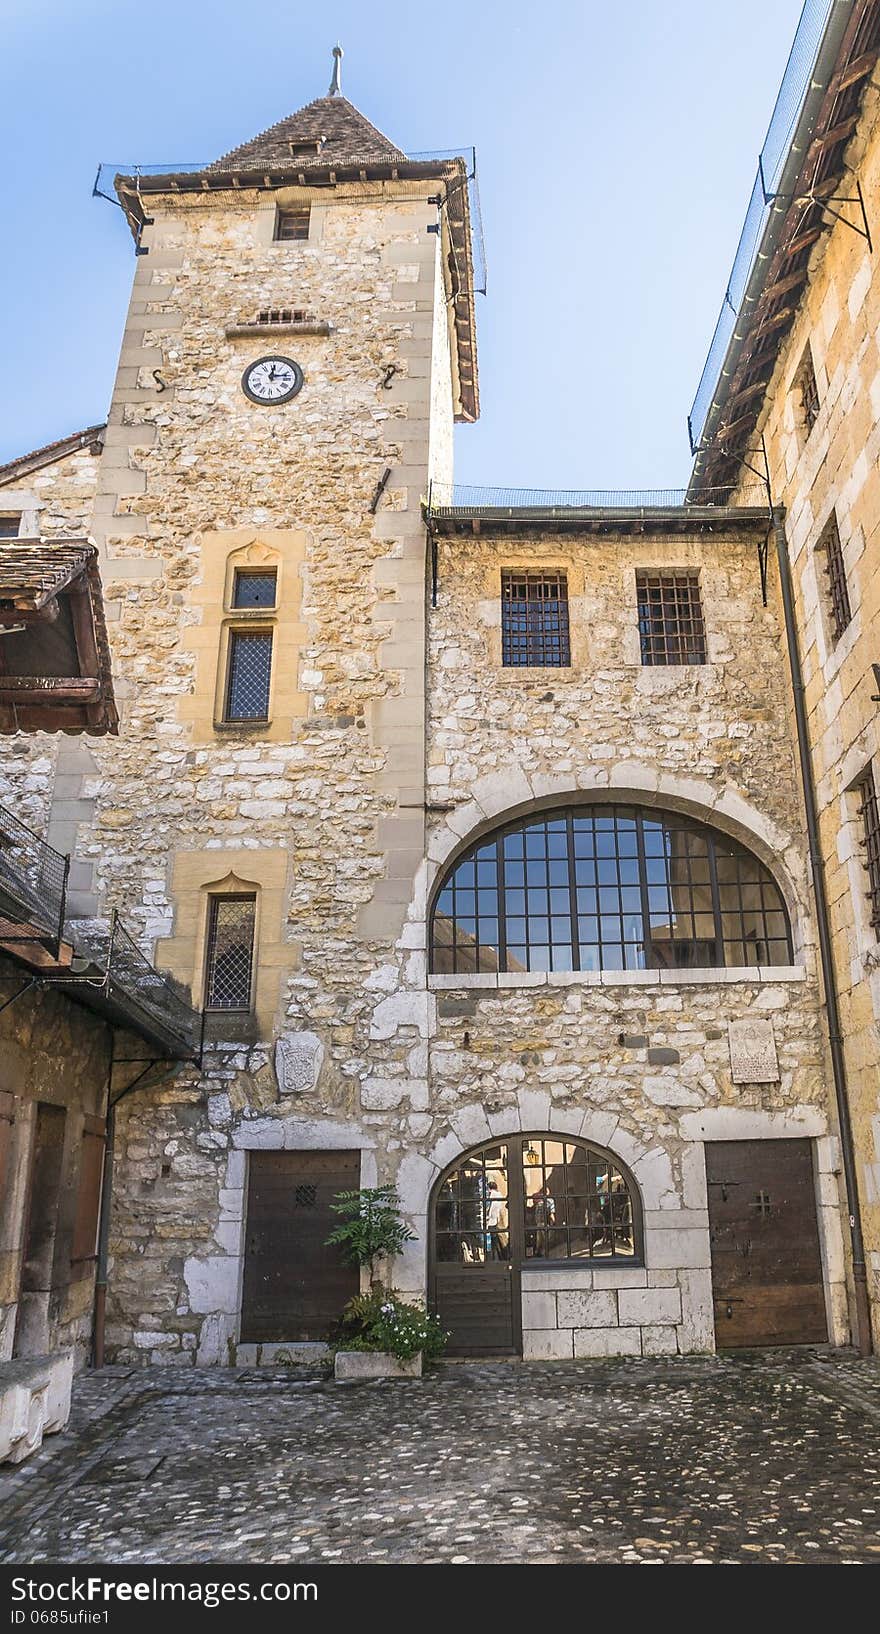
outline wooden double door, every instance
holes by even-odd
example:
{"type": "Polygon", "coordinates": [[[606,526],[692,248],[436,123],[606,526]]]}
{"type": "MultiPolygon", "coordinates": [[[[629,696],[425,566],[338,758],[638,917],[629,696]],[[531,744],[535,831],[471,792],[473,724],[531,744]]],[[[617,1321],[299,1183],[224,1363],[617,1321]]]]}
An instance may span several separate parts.
{"type": "Polygon", "coordinates": [[[802,1139],[709,1142],[705,1146],[716,1344],[721,1349],[825,1343],[828,1335],[818,1230],[812,1143],[802,1139]]]}
{"type": "Polygon", "coordinates": [[[242,1343],[325,1341],[330,1327],[359,1288],[359,1272],[344,1261],[338,1247],[327,1247],[326,1238],[341,1222],[330,1206],[339,1191],[356,1190],[360,1184],[360,1151],[262,1152],[250,1153],[248,1178],[241,1330],[242,1343]]]}

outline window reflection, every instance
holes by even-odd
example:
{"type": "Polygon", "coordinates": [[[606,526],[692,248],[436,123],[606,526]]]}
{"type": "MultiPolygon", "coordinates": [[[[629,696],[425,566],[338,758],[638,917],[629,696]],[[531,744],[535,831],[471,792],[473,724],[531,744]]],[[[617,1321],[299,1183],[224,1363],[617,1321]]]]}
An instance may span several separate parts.
{"type": "Polygon", "coordinates": [[[759,860],[722,834],[674,813],[614,806],[572,808],[506,829],[466,854],[446,876],[435,902],[432,925],[432,959],[434,972],[621,970],[787,964],[792,959],[788,919],[779,888],[759,860]]]}
{"type": "Polygon", "coordinates": [[[488,1147],[467,1157],[443,1179],[435,1204],[435,1254],[438,1262],[464,1266],[509,1265],[512,1253],[524,1260],[633,1258],[637,1252],[633,1204],[625,1178],[605,1154],[581,1142],[532,1137],[488,1147]]]}

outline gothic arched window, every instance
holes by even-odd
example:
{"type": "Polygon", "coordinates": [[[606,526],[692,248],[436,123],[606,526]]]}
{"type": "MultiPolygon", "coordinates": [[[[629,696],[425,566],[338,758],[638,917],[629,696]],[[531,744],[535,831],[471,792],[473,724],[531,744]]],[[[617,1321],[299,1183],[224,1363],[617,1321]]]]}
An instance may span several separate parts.
{"type": "Polygon", "coordinates": [[[790,920],[779,888],[763,863],[729,836],[676,812],[646,807],[603,804],[549,810],[502,827],[478,841],[445,873],[435,894],[431,922],[431,952],[433,973],[624,970],[774,966],[792,963],[790,920]]]}

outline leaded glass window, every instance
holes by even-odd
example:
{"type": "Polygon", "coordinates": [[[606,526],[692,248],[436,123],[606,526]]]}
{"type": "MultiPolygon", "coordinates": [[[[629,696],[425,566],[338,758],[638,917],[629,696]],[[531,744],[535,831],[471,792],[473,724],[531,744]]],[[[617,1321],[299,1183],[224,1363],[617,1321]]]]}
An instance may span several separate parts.
{"type": "Polygon", "coordinates": [[[256,903],[256,896],[213,896],[209,902],[208,936],[206,967],[206,1009],[214,1011],[245,1011],[250,1009],[256,903]]]}
{"type": "Polygon", "coordinates": [[[728,836],[676,813],[640,807],[597,805],[550,811],[498,830],[471,847],[445,875],[435,897],[432,918],[432,968],[435,973],[621,970],[771,966],[792,963],[790,925],[780,890],[763,863],[728,836]]]}
{"type": "Polygon", "coordinates": [[[225,719],[228,721],[268,720],[273,638],[272,630],[241,631],[233,630],[229,637],[228,683],[225,719]]]}
{"type": "Polygon", "coordinates": [[[267,569],[253,570],[236,569],[234,577],[232,605],[236,609],[263,608],[274,608],[276,599],[277,576],[276,569],[267,569]]]}

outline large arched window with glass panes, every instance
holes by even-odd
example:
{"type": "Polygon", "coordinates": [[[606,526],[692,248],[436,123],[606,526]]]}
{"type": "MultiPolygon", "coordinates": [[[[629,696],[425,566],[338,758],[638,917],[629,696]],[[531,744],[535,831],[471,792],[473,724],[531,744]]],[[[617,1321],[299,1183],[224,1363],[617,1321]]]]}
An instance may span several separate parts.
{"type": "Polygon", "coordinates": [[[431,923],[431,956],[433,973],[586,971],[779,966],[792,963],[791,927],[781,891],[764,863],[726,834],[674,811],[630,805],[596,804],[549,810],[501,827],[469,848],[442,877],[434,896],[431,923]]]}

